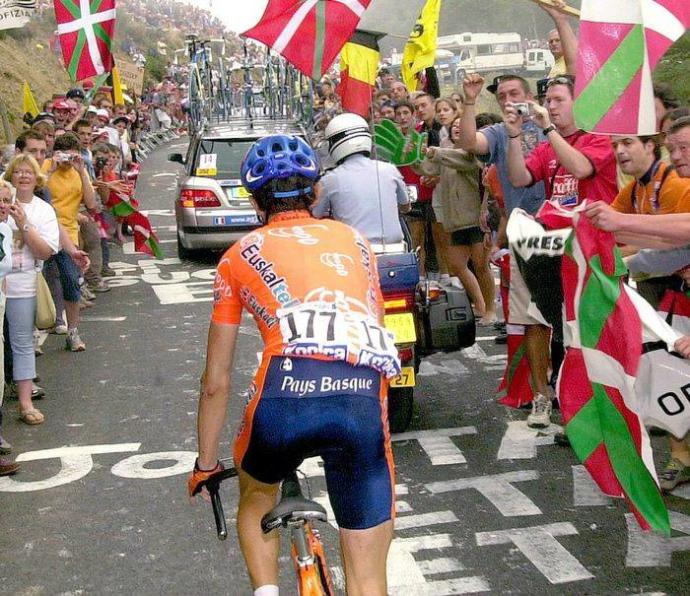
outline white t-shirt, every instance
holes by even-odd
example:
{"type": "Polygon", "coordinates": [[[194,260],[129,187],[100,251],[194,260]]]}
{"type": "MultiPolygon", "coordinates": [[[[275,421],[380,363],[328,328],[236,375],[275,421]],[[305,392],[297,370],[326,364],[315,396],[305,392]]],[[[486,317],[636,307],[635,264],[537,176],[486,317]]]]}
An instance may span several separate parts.
{"type": "MultiPolygon", "coordinates": [[[[0,232],[3,258],[0,261],[0,279],[4,278],[12,269],[12,243],[13,233],[8,223],[4,222],[0,222],[0,232]]],[[[0,298],[1,300],[4,289],[4,283],[0,283],[0,298]]]]}
{"type": "MultiPolygon", "coordinates": [[[[35,257],[28,245],[24,241],[23,236],[11,216],[8,220],[13,235],[12,248],[12,271],[6,277],[7,298],[24,298],[36,296],[36,273],[41,270],[43,262],[35,257]]],[[[19,203],[24,209],[28,223],[36,228],[41,237],[50,247],[54,255],[59,251],[59,229],[56,215],[53,207],[35,195],[30,203],[19,203]]]]}

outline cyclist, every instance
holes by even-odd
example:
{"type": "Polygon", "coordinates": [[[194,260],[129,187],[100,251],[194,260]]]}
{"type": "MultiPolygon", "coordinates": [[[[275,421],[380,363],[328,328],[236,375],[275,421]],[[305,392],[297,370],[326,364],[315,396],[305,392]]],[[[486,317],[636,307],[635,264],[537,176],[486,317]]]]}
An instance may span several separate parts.
{"type": "Polygon", "coordinates": [[[277,595],[279,540],[277,533],[263,535],[259,520],[275,506],[280,481],[308,456],[320,455],[324,460],[327,489],[340,531],[348,594],[386,595],[386,559],[393,531],[394,505],[394,472],[386,412],[387,379],[399,373],[399,362],[393,339],[382,327],[383,308],[375,257],[369,245],[360,233],[341,222],[314,219],[309,211],[315,201],[319,165],[314,151],[300,138],[276,134],[256,142],[247,153],[241,168],[242,181],[264,226],[248,234],[229,249],[219,263],[214,290],[214,305],[208,340],[206,367],[202,377],[198,417],[199,454],[189,481],[190,496],[198,492],[198,484],[222,469],[217,456],[228,403],[233,356],[243,308],[253,315],[265,344],[261,363],[250,389],[244,415],[233,449],[240,480],[238,527],[240,543],[256,595],[277,595]]]}
{"type": "Polygon", "coordinates": [[[321,179],[319,199],[312,212],[316,218],[330,216],[355,228],[370,241],[377,244],[395,244],[404,241],[398,212],[406,213],[411,209],[410,200],[404,180],[398,170],[391,164],[370,159],[372,148],[372,136],[367,123],[362,117],[351,113],[344,113],[333,118],[325,130],[325,137],[328,143],[330,156],[337,167],[329,172],[321,179]]]}

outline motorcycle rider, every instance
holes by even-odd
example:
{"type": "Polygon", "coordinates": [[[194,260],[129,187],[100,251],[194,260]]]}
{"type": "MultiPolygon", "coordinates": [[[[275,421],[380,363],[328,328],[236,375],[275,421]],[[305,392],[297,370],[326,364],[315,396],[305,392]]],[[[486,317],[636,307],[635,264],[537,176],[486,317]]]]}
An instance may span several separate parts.
{"type": "Polygon", "coordinates": [[[337,166],[323,177],[320,182],[319,201],[311,211],[317,219],[330,216],[355,228],[373,244],[395,244],[403,241],[403,233],[398,212],[407,213],[411,207],[406,185],[398,170],[391,164],[372,159],[372,136],[366,120],[356,114],[345,113],[335,117],[327,126],[325,134],[330,156],[337,166]]]}

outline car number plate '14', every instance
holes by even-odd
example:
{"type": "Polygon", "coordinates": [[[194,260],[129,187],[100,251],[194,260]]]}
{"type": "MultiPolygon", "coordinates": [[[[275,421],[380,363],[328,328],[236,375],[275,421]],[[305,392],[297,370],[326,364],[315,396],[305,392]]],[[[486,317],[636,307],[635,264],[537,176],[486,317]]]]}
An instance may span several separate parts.
{"type": "Polygon", "coordinates": [[[385,315],[384,320],[385,328],[394,334],[394,340],[396,344],[409,343],[413,343],[417,340],[414,318],[411,313],[404,313],[402,314],[397,314],[385,315]]]}

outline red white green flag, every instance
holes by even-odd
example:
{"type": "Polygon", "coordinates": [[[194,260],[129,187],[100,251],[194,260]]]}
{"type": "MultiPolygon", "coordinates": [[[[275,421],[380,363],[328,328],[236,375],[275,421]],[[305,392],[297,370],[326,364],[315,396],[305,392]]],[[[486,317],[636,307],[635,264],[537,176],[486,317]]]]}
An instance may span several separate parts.
{"type": "Polygon", "coordinates": [[[112,71],[114,63],[113,56],[111,51],[115,29],[116,15],[115,0],[54,0],[56,19],[58,25],[57,29],[65,66],[72,81],[78,81],[112,71]]]}
{"type": "Polygon", "coordinates": [[[164,259],[163,251],[160,248],[157,237],[151,226],[149,219],[140,212],[136,211],[128,216],[125,221],[132,229],[134,238],[135,251],[148,254],[158,259],[164,259]]]}
{"type": "Polygon", "coordinates": [[[575,115],[578,127],[595,133],[612,134],[652,135],[657,132],[654,104],[652,72],[669,47],[690,27],[690,3],[686,0],[582,0],[577,66],[575,115]]]}
{"type": "Polygon", "coordinates": [[[331,66],[342,48],[352,35],[371,0],[270,0],[260,21],[242,35],[262,42],[281,55],[304,74],[316,80],[320,79],[331,66]]]}
{"type": "Polygon", "coordinates": [[[574,450],[602,491],[609,496],[625,498],[642,527],[670,534],[669,515],[659,490],[650,443],[645,426],[648,421],[649,405],[658,400],[638,384],[644,345],[649,342],[662,343],[668,353],[679,336],[653,308],[623,281],[626,270],[612,234],[595,229],[586,217],[580,217],[579,212],[547,203],[538,214],[540,225],[519,209],[514,212],[508,225],[510,246],[530,248],[554,259],[561,258],[561,275],[564,306],[564,335],[566,354],[560,373],[558,392],[565,428],[574,450]],[[562,243],[553,242],[555,234],[570,230],[562,243]]]}

